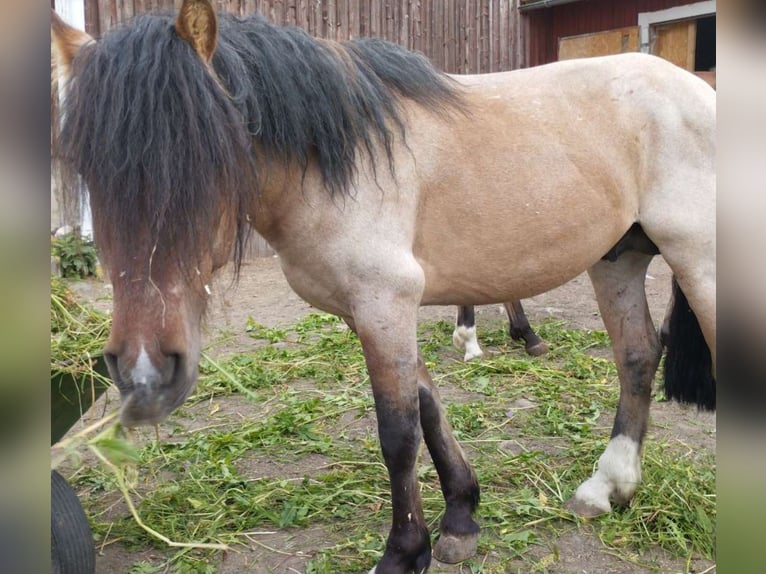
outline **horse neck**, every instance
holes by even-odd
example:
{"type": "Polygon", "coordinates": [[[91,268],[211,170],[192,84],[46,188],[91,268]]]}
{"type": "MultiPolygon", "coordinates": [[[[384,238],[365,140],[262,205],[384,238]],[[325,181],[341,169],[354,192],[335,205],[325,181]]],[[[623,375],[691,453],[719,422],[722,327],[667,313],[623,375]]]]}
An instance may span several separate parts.
{"type": "Polygon", "coordinates": [[[294,162],[261,161],[259,163],[259,189],[253,200],[248,214],[255,230],[277,250],[284,237],[289,236],[290,231],[301,211],[307,207],[307,198],[316,197],[315,188],[320,181],[315,168],[310,165],[304,178],[302,168],[294,162]]]}

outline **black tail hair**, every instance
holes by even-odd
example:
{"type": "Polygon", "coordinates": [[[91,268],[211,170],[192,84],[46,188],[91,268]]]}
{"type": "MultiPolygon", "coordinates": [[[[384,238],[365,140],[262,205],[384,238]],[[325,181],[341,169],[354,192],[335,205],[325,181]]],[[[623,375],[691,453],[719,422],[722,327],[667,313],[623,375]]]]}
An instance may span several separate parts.
{"type": "Polygon", "coordinates": [[[699,408],[707,410],[716,410],[716,383],[712,370],[711,352],[703,336],[699,323],[677,281],[673,277],[673,295],[674,301],[669,323],[669,331],[667,339],[667,351],[664,370],[665,394],[668,399],[674,399],[682,403],[696,404],[699,408]]]}

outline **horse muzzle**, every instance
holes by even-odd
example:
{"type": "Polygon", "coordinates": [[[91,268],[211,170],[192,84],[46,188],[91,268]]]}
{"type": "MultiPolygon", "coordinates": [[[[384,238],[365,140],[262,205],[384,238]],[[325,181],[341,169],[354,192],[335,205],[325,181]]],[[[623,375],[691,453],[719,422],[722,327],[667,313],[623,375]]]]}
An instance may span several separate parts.
{"type": "Polygon", "coordinates": [[[197,377],[196,363],[191,369],[187,355],[176,353],[163,355],[158,368],[142,349],[132,367],[128,367],[119,355],[106,352],[104,356],[112,379],[120,391],[121,401],[121,423],[127,427],[135,427],[160,423],[171,413],[182,404],[193,388],[197,377]]]}

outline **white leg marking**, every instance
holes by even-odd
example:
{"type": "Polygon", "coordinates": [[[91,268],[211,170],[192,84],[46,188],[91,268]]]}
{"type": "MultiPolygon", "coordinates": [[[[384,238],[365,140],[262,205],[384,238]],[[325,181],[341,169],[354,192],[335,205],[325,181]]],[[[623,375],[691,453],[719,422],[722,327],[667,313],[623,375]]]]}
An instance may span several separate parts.
{"type": "Polygon", "coordinates": [[[453,345],[458,349],[462,350],[465,348],[464,331],[467,329],[463,326],[456,326],[453,332],[452,341],[453,339],[453,345]]]}
{"type": "Polygon", "coordinates": [[[157,371],[150,359],[143,345],[142,346],[135,365],[131,372],[131,378],[135,384],[147,384],[150,378],[156,377],[157,371]]]}
{"type": "Polygon", "coordinates": [[[599,459],[597,470],[592,477],[579,486],[574,497],[581,502],[594,507],[606,513],[611,511],[610,498],[614,498],[623,503],[629,501],[632,497],[641,480],[641,471],[639,447],[635,440],[624,435],[618,435],[612,439],[599,459]]]}
{"type": "Polygon", "coordinates": [[[457,326],[453,332],[453,345],[459,349],[465,349],[465,353],[464,360],[467,361],[477,357],[481,357],[483,353],[478,343],[476,332],[476,327],[457,326]]]}

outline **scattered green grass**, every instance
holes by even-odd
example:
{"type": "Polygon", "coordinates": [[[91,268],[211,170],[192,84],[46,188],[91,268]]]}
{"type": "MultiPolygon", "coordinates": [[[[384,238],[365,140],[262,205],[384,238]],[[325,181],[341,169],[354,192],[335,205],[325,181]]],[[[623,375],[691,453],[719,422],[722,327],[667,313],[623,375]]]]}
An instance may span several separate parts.
{"type": "Polygon", "coordinates": [[[68,373],[81,373],[97,376],[92,370],[92,357],[100,355],[108,334],[110,323],[107,316],[79,302],[69,289],[65,281],[51,277],[50,312],[51,336],[51,374],[68,373]]]}
{"type": "MultiPolygon", "coordinates": [[[[132,486],[143,521],[172,539],[249,545],[255,532],[320,527],[329,534],[305,565],[307,574],[337,574],[366,571],[381,555],[390,518],[388,480],[375,434],[374,407],[359,342],[341,321],[327,315],[311,315],[291,328],[269,329],[249,320],[247,333],[265,344],[229,358],[203,360],[197,392],[166,426],[169,436],[157,444],[148,433],[141,442],[139,471],[133,474],[132,486]]],[[[716,510],[714,453],[691,451],[678,444],[647,441],[644,457],[644,478],[631,507],[592,521],[578,520],[561,509],[579,483],[588,477],[606,444],[618,394],[615,366],[603,357],[609,345],[605,333],[568,330],[558,323],[546,322],[538,328],[553,350],[546,357],[528,358],[500,327],[483,332],[480,342],[489,353],[484,359],[466,364],[451,347],[452,324],[439,322],[422,325],[419,338],[428,367],[446,399],[448,415],[478,474],[483,493],[478,518],[484,529],[477,557],[465,563],[465,572],[484,573],[515,571],[544,571],[559,558],[545,546],[562,534],[578,529],[599,537],[609,551],[631,560],[635,553],[658,546],[679,560],[714,556],[716,510]]],[[[114,509],[116,483],[105,468],[92,466],[79,468],[74,475],[98,540],[118,541],[132,549],[160,546],[125,512],[114,509]]],[[[444,508],[436,473],[427,457],[419,468],[425,515],[434,533],[444,508]]],[[[183,549],[166,555],[172,572],[214,572],[218,561],[213,551],[183,549]]],[[[132,572],[146,574],[166,568],[142,562],[135,565],[132,572]]]]}

